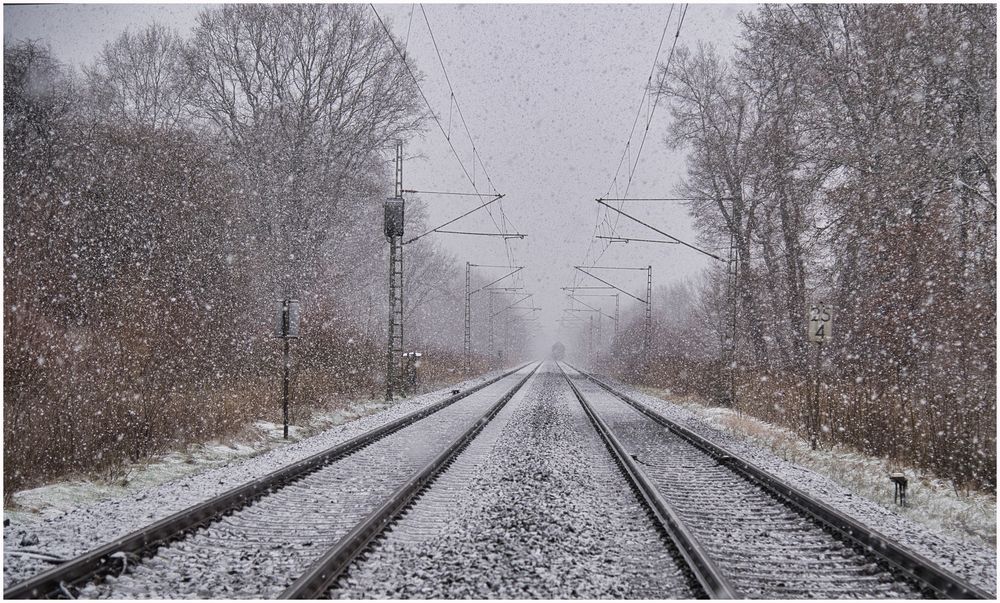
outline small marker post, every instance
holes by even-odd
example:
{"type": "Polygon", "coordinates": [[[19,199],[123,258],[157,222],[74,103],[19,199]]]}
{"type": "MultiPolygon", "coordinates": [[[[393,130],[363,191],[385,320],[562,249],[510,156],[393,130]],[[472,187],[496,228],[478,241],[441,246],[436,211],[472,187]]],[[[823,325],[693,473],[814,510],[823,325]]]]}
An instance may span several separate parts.
{"type": "Polygon", "coordinates": [[[833,307],[819,302],[810,305],[807,316],[808,322],[807,332],[809,340],[817,344],[814,374],[814,391],[809,430],[810,434],[810,446],[813,451],[817,449],[820,426],[820,388],[822,349],[822,344],[832,338],[833,307]]]}
{"type": "Polygon", "coordinates": [[[283,400],[283,438],[288,440],[289,416],[290,384],[290,339],[299,337],[300,305],[296,299],[286,299],[277,300],[277,307],[274,336],[283,339],[283,378],[282,382],[283,400]]]}

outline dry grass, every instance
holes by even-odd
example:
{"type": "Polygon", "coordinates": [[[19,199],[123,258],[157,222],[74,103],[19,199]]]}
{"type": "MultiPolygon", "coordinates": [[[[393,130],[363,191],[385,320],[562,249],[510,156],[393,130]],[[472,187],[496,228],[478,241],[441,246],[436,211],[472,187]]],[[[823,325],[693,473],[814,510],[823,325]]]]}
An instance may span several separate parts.
{"type": "Polygon", "coordinates": [[[735,410],[711,406],[696,396],[677,397],[664,390],[653,388],[641,388],[650,395],[670,400],[698,416],[708,424],[767,448],[782,459],[825,476],[858,495],[881,504],[885,508],[961,540],[996,549],[996,493],[957,488],[955,482],[885,457],[863,455],[845,446],[835,445],[812,451],[807,441],[791,430],[771,424],[735,410]],[[903,471],[909,478],[909,506],[901,507],[893,503],[893,488],[888,479],[888,474],[903,471]]]}

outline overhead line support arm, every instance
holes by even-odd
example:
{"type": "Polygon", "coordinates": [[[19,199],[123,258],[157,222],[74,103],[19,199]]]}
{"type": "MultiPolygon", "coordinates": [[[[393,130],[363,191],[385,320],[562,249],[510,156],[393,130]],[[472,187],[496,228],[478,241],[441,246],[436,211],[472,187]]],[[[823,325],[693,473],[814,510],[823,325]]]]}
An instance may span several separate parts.
{"type": "Polygon", "coordinates": [[[604,280],[581,268],[576,267],[576,269],[601,282],[608,286],[621,292],[644,304],[648,303],[647,301],[640,298],[616,286],[609,282],[604,280]]]}
{"type": "Polygon", "coordinates": [[[571,294],[568,294],[568,297],[583,305],[593,311],[597,312],[613,321],[617,322],[616,318],[605,313],[601,310],[590,305],[577,298],[571,294]]]}
{"type": "Polygon", "coordinates": [[[701,249],[667,233],[616,208],[600,199],[596,199],[598,203],[620,214],[629,219],[679,243],[697,252],[710,257],[724,263],[724,259],[716,255],[701,249]]]}
{"type": "Polygon", "coordinates": [[[453,219],[435,228],[425,232],[404,242],[403,244],[409,244],[421,238],[455,222],[503,198],[504,194],[498,194],[491,199],[453,219]]]}
{"type": "Polygon", "coordinates": [[[472,292],[470,295],[477,293],[515,274],[524,268],[523,267],[519,267],[509,273],[472,292]]]}

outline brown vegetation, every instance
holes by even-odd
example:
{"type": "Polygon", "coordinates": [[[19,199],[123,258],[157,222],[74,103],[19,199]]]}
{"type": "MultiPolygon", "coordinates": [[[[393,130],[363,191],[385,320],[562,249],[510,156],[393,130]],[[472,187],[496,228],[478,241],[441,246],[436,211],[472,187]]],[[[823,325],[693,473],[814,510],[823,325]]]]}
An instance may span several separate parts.
{"type": "Polygon", "coordinates": [[[991,5],[769,5],[745,16],[743,42],[732,61],[721,59],[711,46],[680,50],[664,76],[661,91],[674,112],[669,144],[689,150],[688,173],[679,195],[698,199],[688,205],[708,248],[732,247],[735,259],[708,272],[703,282],[656,292],[657,324],[652,351],[630,349],[625,342],[641,340],[637,321],[615,347],[616,371],[631,380],[696,394],[808,435],[819,424],[819,444],[836,442],[923,468],[960,485],[996,489],[996,7],[991,5]],[[817,347],[806,340],[806,304],[821,301],[834,306],[834,337],[817,360],[817,347]],[[810,420],[815,378],[821,382],[818,423],[810,420]]]}
{"type": "MultiPolygon", "coordinates": [[[[381,153],[396,140],[416,133],[423,120],[413,83],[380,27],[358,5],[235,5],[205,9],[189,41],[158,25],[115,39],[82,75],[56,62],[41,43],[21,42],[4,48],[4,490],[6,494],[71,473],[112,474],[129,462],[185,444],[234,434],[256,419],[280,419],[281,345],[270,336],[275,300],[284,296],[300,298],[304,309],[303,338],[293,342],[294,409],[383,395],[386,244],[381,233],[381,205],[391,178],[381,153]],[[256,55],[268,65],[244,61],[256,55]]],[[[408,292],[406,314],[425,313],[427,307],[463,299],[456,261],[422,240],[407,249],[408,292]]],[[[421,350],[433,344],[446,316],[407,333],[407,344],[421,350]]],[[[411,201],[407,228],[422,229],[420,201],[411,201]]],[[[446,349],[427,356],[435,364],[455,364],[455,353],[446,349]]]]}

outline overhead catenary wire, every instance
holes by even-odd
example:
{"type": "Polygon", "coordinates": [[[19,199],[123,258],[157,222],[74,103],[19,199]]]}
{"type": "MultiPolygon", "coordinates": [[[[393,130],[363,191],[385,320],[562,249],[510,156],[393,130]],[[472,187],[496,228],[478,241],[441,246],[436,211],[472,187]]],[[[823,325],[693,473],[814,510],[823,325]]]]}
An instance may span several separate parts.
{"type": "MultiPolygon", "coordinates": [[[[473,136],[466,120],[459,101],[449,76],[439,47],[427,14],[423,4],[420,4],[420,9],[428,30],[429,35],[448,87],[451,101],[454,105],[472,148],[473,178],[473,185],[475,189],[475,171],[477,163],[482,170],[487,182],[493,193],[497,195],[497,190],[479,152],[473,136]]],[[[510,226],[515,231],[519,230],[507,218],[502,203],[498,206],[501,217],[501,224],[496,226],[501,233],[510,226]]],[[[504,242],[508,257],[511,252],[505,238],[504,242]]],[[[492,212],[488,211],[492,219],[492,212]]],[[[512,264],[514,260],[509,257],[512,264]]]]}
{"type": "MultiPolygon", "coordinates": [[[[662,87],[663,80],[666,76],[675,51],[681,28],[685,19],[688,8],[686,3],[682,9],[673,42],[663,71],[663,75],[660,79],[653,100],[652,108],[650,109],[648,117],[634,162],[630,170],[630,174],[622,197],[627,199],[631,183],[647,138],[651,122],[661,97],[660,91],[662,87]]],[[[651,76],[649,82],[651,85],[651,76]]]]}
{"type": "Polygon", "coordinates": [[[408,47],[408,43],[412,24],[412,20],[414,9],[414,5],[415,4],[411,3],[409,16],[408,19],[407,33],[403,48],[403,55],[405,60],[405,54],[408,47]]]}
{"type": "MultiPolygon", "coordinates": [[[[652,78],[659,62],[659,58],[675,9],[671,5],[657,48],[644,91],[643,98],[640,102],[622,154],[606,193],[603,197],[609,197],[613,189],[619,198],[627,197],[658,103],[662,86],[662,76],[656,89],[656,93],[651,107],[648,98],[652,93],[652,78]],[[644,102],[647,108],[646,121],[641,142],[633,162],[632,156],[632,140],[641,115],[644,102]],[[628,178],[624,193],[619,193],[618,184],[619,173],[626,159],[628,160],[628,178]]],[[[610,235],[615,235],[618,222],[618,215],[612,225],[608,212],[604,210],[602,219],[599,205],[597,219],[583,264],[591,264],[590,260],[594,242],[598,240],[598,232],[602,225],[607,225],[610,235]]],[[[682,9],[664,73],[666,73],[673,56],[687,10],[686,3],[682,9]]],[[[613,242],[609,239],[592,263],[597,265],[613,242]]],[[[577,267],[576,269],[606,284],[611,284],[577,267]]],[[[580,274],[574,273],[573,286],[578,285],[580,274]]],[[[633,298],[640,299],[629,293],[615,287],[613,287],[633,298]]],[[[649,300],[639,300],[648,305],[649,300]]],[[[619,239],[628,242],[626,238],[619,239]]]]}
{"type": "MultiPolygon", "coordinates": [[[[659,57],[676,8],[671,5],[657,48],[644,91],[643,100],[637,108],[633,123],[617,166],[607,191],[604,196],[609,197],[614,190],[616,199],[626,197],[636,170],[659,100],[662,83],[662,76],[651,107],[648,100],[651,90],[653,76],[659,63],[659,57]],[[632,142],[642,111],[644,102],[647,108],[646,122],[641,143],[634,159],[632,157],[632,142]],[[622,166],[628,158],[628,183],[624,193],[620,193],[618,181],[622,166]]],[[[608,229],[608,234],[614,235],[618,222],[618,215],[613,224],[607,211],[603,211],[599,208],[593,234],[585,255],[584,263],[589,263],[598,232],[604,224],[608,229]]],[[[663,72],[666,74],[674,56],[681,29],[688,7],[685,3],[680,13],[672,45],[663,72]]],[[[612,243],[609,239],[593,263],[598,263],[612,243]]],[[[578,283],[579,274],[574,274],[574,285],[578,283]]]]}
{"type": "MultiPolygon", "coordinates": [[[[448,87],[449,97],[449,121],[447,131],[434,110],[404,54],[400,52],[396,42],[375,7],[370,4],[372,10],[395,51],[403,59],[404,67],[409,74],[430,114],[445,140],[450,151],[458,163],[464,176],[471,185],[474,193],[459,194],[448,191],[439,191],[426,194],[453,194],[457,196],[478,197],[481,201],[478,206],[456,218],[408,240],[407,243],[411,243],[433,232],[442,232],[444,227],[480,209],[485,209],[497,232],[496,236],[502,239],[507,262],[509,267],[513,268],[517,262],[515,254],[509,243],[511,239],[524,239],[525,237],[506,215],[502,201],[495,206],[499,209],[500,218],[499,223],[489,206],[505,196],[499,193],[480,153],[472,134],[444,62],[442,54],[426,11],[421,4],[420,8],[432,43],[448,87]],[[453,109],[457,114],[473,151],[472,166],[472,174],[459,153],[452,135],[452,115],[453,109]],[[477,166],[481,170],[493,195],[480,191],[477,179],[477,166]]],[[[467,231],[456,231],[450,234],[467,234],[483,236],[492,236],[487,233],[475,233],[467,231]]],[[[522,274],[515,273],[513,277],[514,285],[523,284],[522,274]]],[[[408,25],[407,44],[410,35],[408,25]]],[[[412,22],[412,6],[410,19],[412,22]]]]}
{"type": "MultiPolygon", "coordinates": [[[[620,195],[619,210],[627,198],[640,158],[646,142],[652,119],[661,96],[660,92],[663,86],[663,82],[667,74],[674,55],[682,26],[689,6],[685,4],[681,12],[674,39],[659,81],[657,85],[652,107],[648,114],[647,120],[634,162],[630,165],[628,177],[624,192],[620,195]]],[[[616,215],[613,225],[609,222],[611,234],[615,235],[620,217],[616,215]]],[[[611,244],[607,244],[598,257],[598,262],[611,244]]],[[[651,86],[651,76],[647,83],[651,86]]],[[[605,196],[610,195],[610,186],[608,192],[605,196]]]]}
{"type": "MultiPolygon", "coordinates": [[[[454,145],[451,139],[429,101],[404,54],[400,49],[384,21],[373,4],[368,4],[393,48],[402,61],[404,67],[411,77],[420,96],[426,106],[432,118],[444,137],[452,154],[458,162],[466,178],[472,186],[474,191],[479,192],[474,178],[469,171],[454,145]]],[[[497,222],[491,212],[486,209],[499,233],[505,231],[497,222]]],[[[514,263],[506,238],[504,241],[509,263],[514,263]]],[[[481,204],[476,210],[483,208],[494,200],[490,200],[481,204]]],[[[429,233],[423,233],[421,237],[429,233]]]]}
{"type": "MultiPolygon", "coordinates": [[[[689,6],[685,4],[681,12],[674,39],[659,81],[656,90],[653,101],[636,155],[634,163],[630,166],[628,179],[624,191],[621,195],[622,199],[627,199],[639,161],[647,139],[652,119],[659,102],[664,79],[669,71],[669,67],[672,61],[683,23],[689,6]]],[[[620,217],[616,215],[614,223],[611,227],[611,233],[615,234],[620,217]]],[[[647,82],[651,86],[651,76],[647,82]]],[[[618,204],[621,208],[623,201],[618,204]]]]}

